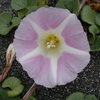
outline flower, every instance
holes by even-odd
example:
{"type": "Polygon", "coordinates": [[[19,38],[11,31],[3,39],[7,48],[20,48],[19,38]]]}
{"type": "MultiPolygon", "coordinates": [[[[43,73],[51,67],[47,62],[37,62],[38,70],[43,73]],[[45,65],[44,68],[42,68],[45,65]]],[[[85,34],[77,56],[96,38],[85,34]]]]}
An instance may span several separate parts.
{"type": "Polygon", "coordinates": [[[77,77],[77,73],[81,72],[86,66],[89,62],[90,58],[89,50],[90,50],[88,42],[86,33],[85,33],[81,24],[75,14],[70,13],[67,9],[53,8],[54,7],[45,8],[41,7],[43,8],[40,8],[36,11],[28,15],[23,19],[15,33],[15,38],[13,43],[15,51],[16,51],[17,60],[20,62],[23,67],[23,68],[34,81],[38,84],[51,88],[57,85],[63,85],[72,81],[77,77]]]}

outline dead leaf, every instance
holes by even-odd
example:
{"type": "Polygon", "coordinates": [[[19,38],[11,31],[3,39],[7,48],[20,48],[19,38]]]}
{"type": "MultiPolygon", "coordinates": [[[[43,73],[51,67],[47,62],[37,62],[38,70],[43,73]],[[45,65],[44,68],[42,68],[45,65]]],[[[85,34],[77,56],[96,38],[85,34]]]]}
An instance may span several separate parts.
{"type": "Polygon", "coordinates": [[[0,76],[0,82],[4,80],[8,74],[10,70],[12,63],[15,57],[15,52],[13,46],[13,44],[10,44],[7,50],[6,55],[6,65],[1,75],[0,76]]]}

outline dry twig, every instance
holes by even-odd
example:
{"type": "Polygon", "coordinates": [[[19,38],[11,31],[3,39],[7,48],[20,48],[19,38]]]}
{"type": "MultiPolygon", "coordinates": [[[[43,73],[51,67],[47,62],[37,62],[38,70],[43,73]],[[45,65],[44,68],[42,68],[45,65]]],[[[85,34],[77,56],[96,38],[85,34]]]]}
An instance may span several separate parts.
{"type": "Polygon", "coordinates": [[[36,84],[34,83],[24,96],[22,99],[23,100],[28,100],[29,98],[35,90],[36,88],[36,84]]]}
{"type": "Polygon", "coordinates": [[[8,72],[9,72],[13,61],[15,57],[15,52],[12,44],[10,44],[7,50],[6,55],[6,65],[1,75],[0,76],[0,82],[4,80],[8,74],[8,72]]]}

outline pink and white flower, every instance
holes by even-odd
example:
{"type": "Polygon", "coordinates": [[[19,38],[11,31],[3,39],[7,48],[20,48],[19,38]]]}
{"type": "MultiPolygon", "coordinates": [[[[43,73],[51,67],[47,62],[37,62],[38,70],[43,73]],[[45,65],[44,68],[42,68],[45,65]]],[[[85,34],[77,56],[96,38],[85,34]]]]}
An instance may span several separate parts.
{"type": "Polygon", "coordinates": [[[15,51],[16,51],[17,60],[20,62],[23,67],[23,68],[28,74],[36,83],[50,88],[55,86],[58,85],[63,85],[72,81],[77,77],[77,73],[81,72],[86,66],[89,62],[90,58],[89,50],[90,50],[88,41],[86,33],[85,33],[81,24],[76,15],[71,13],[66,9],[54,8],[50,7],[48,8],[41,8],[34,12],[28,15],[23,19],[15,33],[15,38],[13,43],[15,51]]]}

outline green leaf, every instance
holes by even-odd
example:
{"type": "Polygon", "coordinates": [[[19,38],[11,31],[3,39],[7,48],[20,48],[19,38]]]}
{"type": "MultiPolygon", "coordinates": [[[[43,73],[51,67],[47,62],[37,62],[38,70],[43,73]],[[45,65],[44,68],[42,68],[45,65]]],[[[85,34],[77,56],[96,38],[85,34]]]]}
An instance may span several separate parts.
{"type": "Polygon", "coordinates": [[[11,77],[7,78],[3,83],[2,86],[3,88],[7,88],[7,87],[11,89],[11,90],[8,91],[8,95],[9,97],[13,97],[18,95],[21,94],[24,88],[24,87],[25,86],[21,85],[21,81],[15,77],[11,77]]]}
{"type": "Polygon", "coordinates": [[[19,85],[15,87],[15,89],[14,87],[12,91],[8,91],[8,96],[10,97],[14,97],[22,93],[22,92],[24,88],[24,86],[23,85],[19,85]]]}
{"type": "Polygon", "coordinates": [[[10,23],[12,18],[12,14],[9,12],[5,12],[1,14],[0,15],[0,33],[1,35],[5,35],[9,33],[9,32],[12,28],[12,26],[8,23],[10,23]]]}
{"type": "Polygon", "coordinates": [[[80,92],[77,92],[72,94],[65,100],[84,100],[84,94],[80,92]]]}
{"type": "Polygon", "coordinates": [[[12,14],[9,12],[3,12],[5,13],[1,13],[0,16],[0,25],[3,24],[4,25],[5,24],[9,24],[12,18],[12,14]]]}
{"type": "Polygon", "coordinates": [[[38,8],[38,6],[29,6],[31,7],[27,7],[27,11],[28,9],[27,14],[31,14],[30,13],[37,10],[38,8]]]}
{"type": "Polygon", "coordinates": [[[21,10],[18,12],[18,17],[22,18],[27,15],[28,9],[25,8],[21,10]]]}
{"type": "Polygon", "coordinates": [[[93,23],[93,25],[89,27],[89,31],[94,37],[95,39],[95,35],[99,33],[100,33],[100,29],[95,25],[93,23]]]}
{"type": "Polygon", "coordinates": [[[60,8],[64,8],[68,9],[73,13],[77,13],[77,12],[79,8],[80,3],[79,0],[59,0],[57,4],[56,3],[56,7],[60,8]]]}
{"type": "Polygon", "coordinates": [[[12,8],[15,10],[20,10],[27,7],[27,0],[12,0],[11,3],[12,8]]]}
{"type": "Polygon", "coordinates": [[[22,18],[28,14],[29,14],[34,11],[35,11],[40,7],[36,6],[30,6],[26,8],[21,10],[21,11],[18,12],[18,17],[22,18]]]}
{"type": "Polygon", "coordinates": [[[37,4],[38,0],[27,0],[27,6],[37,6],[37,4]]]}
{"type": "Polygon", "coordinates": [[[13,17],[12,22],[12,26],[14,27],[19,25],[21,21],[21,18],[17,17],[13,17]]]}
{"type": "Polygon", "coordinates": [[[16,97],[12,98],[14,97],[9,97],[7,93],[8,90],[6,89],[0,88],[0,100],[20,100],[20,98],[18,97],[16,97]]]}
{"type": "Polygon", "coordinates": [[[38,4],[39,6],[43,6],[47,4],[48,0],[38,0],[38,4]]]}
{"type": "Polygon", "coordinates": [[[91,49],[91,51],[100,51],[100,36],[95,36],[95,39],[91,37],[89,37],[89,41],[91,49]]]}
{"type": "Polygon", "coordinates": [[[31,98],[30,96],[29,100],[37,100],[34,96],[36,95],[35,92],[33,92],[31,98]]]}
{"type": "Polygon", "coordinates": [[[97,100],[97,98],[93,95],[87,95],[85,98],[85,100],[97,100]]]}
{"type": "Polygon", "coordinates": [[[4,25],[0,25],[0,34],[3,35],[7,35],[13,27],[11,26],[4,25]]]}
{"type": "Polygon", "coordinates": [[[98,15],[97,13],[96,20],[96,24],[100,26],[100,12],[98,15]]]}
{"type": "Polygon", "coordinates": [[[89,24],[95,24],[95,20],[97,13],[96,11],[92,10],[90,6],[84,6],[84,7],[81,12],[81,19],[85,22],[89,24]]]}
{"type": "Polygon", "coordinates": [[[37,100],[35,97],[31,96],[28,100],[37,100]]]}
{"type": "Polygon", "coordinates": [[[66,8],[65,5],[66,1],[65,3],[65,0],[59,0],[56,5],[56,7],[61,8],[66,8]]]}

